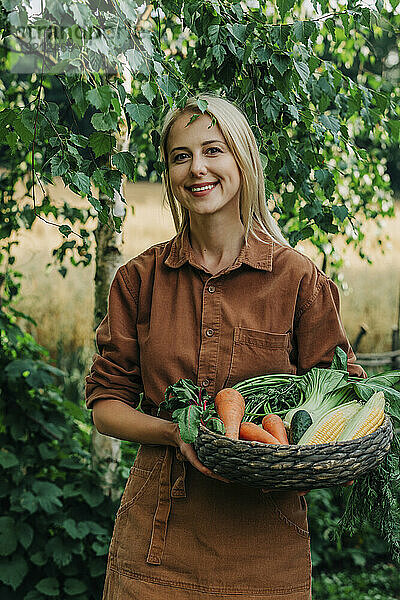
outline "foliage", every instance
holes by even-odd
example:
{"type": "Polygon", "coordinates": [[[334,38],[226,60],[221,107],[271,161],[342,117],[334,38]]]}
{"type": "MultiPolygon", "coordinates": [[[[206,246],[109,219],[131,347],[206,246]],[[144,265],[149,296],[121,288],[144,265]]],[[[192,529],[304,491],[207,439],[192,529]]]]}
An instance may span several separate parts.
{"type": "MultiPolygon", "coordinates": [[[[107,554],[116,506],[104,493],[100,485],[102,471],[92,468],[90,451],[90,428],[82,415],[83,409],[70,401],[64,400],[54,382],[54,376],[59,380],[61,372],[44,361],[47,357],[43,349],[37,345],[32,337],[22,332],[13,320],[2,312],[0,316],[1,344],[0,359],[0,469],[2,473],[0,491],[0,596],[6,600],[40,600],[53,596],[86,600],[98,598],[101,594],[107,554]]],[[[122,490],[122,477],[126,478],[128,469],[124,468],[118,485],[122,490]]]]}
{"type": "Polygon", "coordinates": [[[200,424],[202,424],[212,431],[219,433],[224,433],[225,428],[215,409],[214,401],[210,397],[205,388],[202,388],[196,385],[189,379],[181,379],[165,389],[165,400],[159,405],[159,411],[164,410],[171,412],[172,420],[178,424],[183,441],[187,443],[193,443],[198,435],[200,424]]]}
{"type": "Polygon", "coordinates": [[[345,507],[347,491],[343,492],[340,488],[312,489],[306,496],[308,507],[308,520],[311,539],[311,549],[313,570],[314,576],[329,572],[333,572],[346,568],[358,569],[366,566],[367,563],[383,561],[389,559],[389,547],[377,530],[367,523],[362,523],[355,533],[344,532],[339,540],[336,534],[337,528],[345,507]]]}
{"type": "MultiPolygon", "coordinates": [[[[293,246],[309,237],[324,257],[324,268],[341,264],[332,244],[332,236],[339,231],[364,257],[362,220],[394,214],[385,160],[399,146],[399,89],[397,76],[386,77],[385,48],[393,52],[400,16],[394,14],[396,0],[391,5],[378,2],[377,10],[354,0],[334,4],[314,2],[314,9],[304,19],[300,3],[277,1],[275,14],[268,2],[248,3],[237,0],[159,0],[150,11],[139,2],[92,3],[88,0],[68,3],[52,0],[41,14],[30,13],[27,0],[3,0],[3,66],[11,72],[3,77],[0,87],[5,108],[0,114],[2,155],[15,157],[14,179],[26,176],[33,206],[21,209],[14,203],[14,182],[5,185],[11,221],[32,220],[42,212],[52,213],[55,209],[44,188],[41,203],[35,198],[34,180],[39,186],[60,177],[66,186],[88,200],[91,213],[107,224],[115,192],[119,192],[122,175],[133,181],[143,173],[161,173],[163,166],[157,161],[159,120],[169,106],[182,106],[188,96],[207,90],[232,98],[248,115],[262,152],[266,190],[284,232],[293,246]],[[130,152],[121,151],[116,141],[127,134],[131,134],[130,152]],[[61,104],[50,95],[55,86],[64,93],[61,104]],[[63,32],[63,43],[57,44],[48,32],[63,32]],[[34,49],[28,41],[35,30],[39,41],[34,49]],[[20,78],[19,73],[28,71],[35,74],[20,78]],[[133,82],[127,87],[128,72],[133,82]],[[374,57],[375,43],[380,50],[374,57]]],[[[68,255],[75,262],[91,260],[85,228],[61,211],[64,222],[59,231],[66,238],[55,253],[61,261],[68,255]]],[[[121,216],[114,215],[115,228],[121,228],[121,216]]],[[[199,101],[199,111],[204,112],[207,104],[199,101]]],[[[85,224],[89,211],[78,218],[85,224]]]]}
{"type": "Polygon", "coordinates": [[[367,570],[359,570],[355,572],[347,570],[341,572],[328,574],[324,573],[313,579],[313,600],[349,600],[397,600],[400,587],[400,574],[398,569],[391,564],[379,563],[370,566],[367,570]]]}

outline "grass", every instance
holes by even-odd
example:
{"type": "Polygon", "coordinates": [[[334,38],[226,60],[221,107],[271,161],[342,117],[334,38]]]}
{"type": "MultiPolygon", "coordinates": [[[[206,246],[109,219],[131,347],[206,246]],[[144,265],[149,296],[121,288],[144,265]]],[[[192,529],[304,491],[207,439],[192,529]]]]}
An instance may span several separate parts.
{"type": "MultiPolygon", "coordinates": [[[[86,268],[71,266],[65,279],[59,275],[56,268],[46,268],[46,264],[52,261],[51,250],[63,241],[57,229],[38,221],[32,231],[24,231],[20,238],[20,243],[16,250],[16,266],[24,275],[19,308],[32,316],[37,322],[37,328],[30,328],[40,343],[50,350],[52,356],[56,357],[58,344],[62,343],[63,351],[67,353],[79,348],[93,348],[93,324],[94,264],[86,268]]],[[[399,300],[400,270],[398,258],[400,254],[400,237],[397,232],[400,225],[400,218],[398,214],[396,219],[386,221],[381,237],[386,233],[389,237],[384,255],[380,252],[376,225],[373,221],[367,224],[367,252],[373,260],[372,266],[363,261],[339,239],[336,246],[344,250],[344,265],[343,272],[347,289],[341,292],[342,318],[350,340],[354,340],[361,324],[365,324],[370,332],[362,339],[359,352],[378,352],[390,349],[392,327],[396,324],[399,300]]],[[[159,184],[137,183],[127,185],[126,195],[129,206],[134,208],[134,215],[130,208],[124,228],[123,263],[153,244],[170,239],[175,233],[172,218],[167,210],[162,208],[161,189],[159,184]]],[[[71,200],[78,204],[84,202],[58,184],[51,194],[60,202],[71,200]]],[[[305,243],[300,249],[314,259],[313,249],[305,243]]]]}

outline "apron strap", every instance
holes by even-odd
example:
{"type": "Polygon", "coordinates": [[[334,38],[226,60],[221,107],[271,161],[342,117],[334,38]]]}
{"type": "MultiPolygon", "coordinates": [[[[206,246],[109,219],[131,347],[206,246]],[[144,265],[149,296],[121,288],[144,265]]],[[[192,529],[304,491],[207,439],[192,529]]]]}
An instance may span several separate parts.
{"type": "Polygon", "coordinates": [[[161,564],[163,554],[166,540],[168,522],[171,509],[172,498],[182,498],[186,497],[185,479],[186,475],[186,469],[184,459],[179,449],[175,449],[175,455],[180,473],[176,479],[171,490],[171,479],[172,465],[174,454],[174,448],[166,445],[160,473],[158,492],[158,500],[156,509],[153,520],[150,543],[146,561],[150,564],[157,565],[161,564]]]}

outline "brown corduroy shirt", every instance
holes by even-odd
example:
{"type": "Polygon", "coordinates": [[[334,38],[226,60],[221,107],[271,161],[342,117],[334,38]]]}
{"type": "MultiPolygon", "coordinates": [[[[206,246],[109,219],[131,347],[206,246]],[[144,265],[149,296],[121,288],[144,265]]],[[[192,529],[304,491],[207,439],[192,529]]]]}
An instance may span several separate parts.
{"type": "Polygon", "coordinates": [[[266,243],[259,242],[252,234],[233,265],[212,276],[194,260],[186,228],[183,235],[153,246],[121,267],[117,272],[110,291],[108,313],[98,328],[97,339],[99,354],[95,356],[86,389],[87,404],[89,408],[97,398],[115,398],[133,406],[138,403],[138,394],[143,391],[148,402],[158,405],[163,399],[165,388],[182,377],[192,379],[196,384],[205,386],[211,395],[248,377],[270,373],[302,373],[317,365],[329,366],[336,346],[340,345],[348,354],[350,374],[363,377],[363,369],[357,365],[339,315],[339,293],[336,285],[306,257],[298,251],[280,244],[263,234],[257,233],[266,243]]]}

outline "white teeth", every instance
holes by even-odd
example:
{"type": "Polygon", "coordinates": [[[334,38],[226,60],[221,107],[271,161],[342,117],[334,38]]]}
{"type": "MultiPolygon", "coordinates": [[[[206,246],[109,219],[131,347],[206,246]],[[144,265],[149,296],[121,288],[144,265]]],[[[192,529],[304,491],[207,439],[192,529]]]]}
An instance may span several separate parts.
{"type": "Polygon", "coordinates": [[[200,187],[192,187],[191,190],[195,192],[200,191],[211,189],[217,184],[213,184],[209,185],[200,187]]]}

